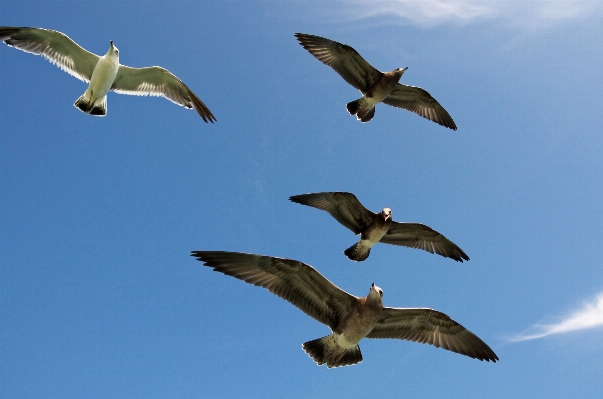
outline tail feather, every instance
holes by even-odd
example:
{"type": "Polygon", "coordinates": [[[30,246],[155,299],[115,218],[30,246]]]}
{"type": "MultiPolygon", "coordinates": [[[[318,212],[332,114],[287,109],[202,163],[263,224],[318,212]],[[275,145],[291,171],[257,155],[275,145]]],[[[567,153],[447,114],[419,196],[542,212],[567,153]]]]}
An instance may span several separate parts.
{"type": "Polygon", "coordinates": [[[328,368],[346,366],[356,364],[362,361],[362,356],[359,345],[346,350],[338,345],[335,335],[332,334],[312,341],[305,342],[302,346],[304,350],[318,365],[322,365],[326,363],[328,368]]]}
{"type": "Polygon", "coordinates": [[[362,122],[367,122],[371,120],[374,116],[375,112],[375,106],[368,108],[364,97],[363,97],[346,104],[346,108],[351,115],[356,115],[358,120],[362,122]]]}
{"type": "Polygon", "coordinates": [[[347,103],[346,107],[348,111],[351,115],[355,115],[358,111],[359,105],[361,99],[357,99],[357,100],[347,103]]]}
{"type": "Polygon", "coordinates": [[[361,122],[365,123],[369,121],[374,117],[375,111],[375,107],[370,108],[367,113],[363,116],[358,115],[358,116],[361,121],[361,122]]]}
{"type": "Polygon", "coordinates": [[[102,100],[94,99],[91,97],[87,101],[84,93],[74,102],[74,106],[79,109],[83,112],[89,114],[97,116],[105,116],[107,113],[107,98],[105,95],[102,100]]]}
{"type": "Polygon", "coordinates": [[[83,94],[74,102],[74,106],[84,112],[87,112],[88,106],[88,102],[86,102],[84,98],[84,94],[83,94]]]}
{"type": "Polygon", "coordinates": [[[370,252],[370,248],[364,252],[362,252],[362,248],[360,248],[360,243],[362,242],[358,242],[350,247],[344,251],[344,254],[351,260],[359,262],[366,260],[369,256],[370,252]]]}

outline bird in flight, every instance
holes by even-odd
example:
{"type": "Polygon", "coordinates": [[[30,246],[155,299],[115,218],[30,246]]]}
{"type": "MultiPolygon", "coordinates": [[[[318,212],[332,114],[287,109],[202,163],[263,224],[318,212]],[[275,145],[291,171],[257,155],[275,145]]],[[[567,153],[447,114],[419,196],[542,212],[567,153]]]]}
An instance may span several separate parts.
{"type": "Polygon", "coordinates": [[[429,344],[480,360],[495,362],[499,359],[489,346],[474,334],[442,312],[427,308],[396,308],[384,307],[382,301],[383,291],[373,283],[366,297],[356,297],[338,288],[311,266],[295,260],[243,253],[214,251],[192,251],[191,255],[214,270],[266,289],[297,307],[312,318],[328,326],[333,331],[330,335],[303,343],[302,348],[318,365],[326,364],[328,368],[352,365],[363,361],[359,343],[363,338],[385,338],[400,339],[429,344]]]}
{"type": "Polygon", "coordinates": [[[122,94],[145,96],[162,96],[177,104],[196,111],[206,123],[216,121],[215,117],[203,102],[181,81],[174,75],[164,68],[157,66],[141,68],[133,68],[119,64],[119,51],[111,40],[108,52],[104,56],[100,57],[84,49],[63,33],[49,29],[22,27],[10,27],[2,26],[0,30],[0,39],[10,46],[29,53],[42,56],[69,74],[89,84],[87,90],[75,101],[74,106],[86,113],[97,116],[105,116],[107,112],[107,92],[112,91],[122,94]]]}
{"type": "Polygon", "coordinates": [[[421,88],[398,83],[407,68],[398,68],[390,72],[381,72],[368,63],[359,53],[350,46],[322,37],[296,32],[295,36],[303,47],[318,60],[334,69],[343,79],[362,93],[363,97],[347,104],[346,108],[351,115],[357,115],[357,119],[363,122],[368,122],[374,117],[376,105],[381,102],[399,108],[405,109],[450,129],[457,130],[457,126],[447,111],[426,91],[421,88]]]}
{"type": "Polygon", "coordinates": [[[425,225],[418,223],[412,223],[396,222],[392,220],[392,212],[390,208],[385,208],[379,213],[371,212],[362,205],[354,194],[346,192],[322,192],[290,196],[290,201],[309,206],[326,211],[344,226],[353,231],[356,235],[361,234],[360,241],[345,250],[344,254],[352,261],[363,261],[368,258],[372,247],[378,242],[420,249],[462,262],[470,259],[458,246],[436,231],[425,225]]]}

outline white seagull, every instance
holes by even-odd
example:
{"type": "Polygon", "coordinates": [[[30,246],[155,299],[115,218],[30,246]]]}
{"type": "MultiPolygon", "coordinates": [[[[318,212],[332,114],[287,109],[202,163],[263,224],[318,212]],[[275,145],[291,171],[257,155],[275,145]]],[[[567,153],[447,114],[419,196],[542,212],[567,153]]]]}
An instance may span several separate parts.
{"type": "Polygon", "coordinates": [[[164,68],[157,66],[142,68],[133,68],[119,64],[119,51],[111,40],[109,50],[104,56],[100,57],[84,49],[63,33],[43,28],[11,27],[1,26],[0,31],[0,39],[10,46],[26,52],[42,56],[69,74],[89,84],[87,90],[75,101],[74,106],[86,113],[97,116],[104,116],[107,112],[107,92],[112,91],[122,94],[145,96],[162,96],[177,104],[196,111],[206,123],[216,121],[215,117],[203,102],[181,81],[174,75],[164,68]]]}

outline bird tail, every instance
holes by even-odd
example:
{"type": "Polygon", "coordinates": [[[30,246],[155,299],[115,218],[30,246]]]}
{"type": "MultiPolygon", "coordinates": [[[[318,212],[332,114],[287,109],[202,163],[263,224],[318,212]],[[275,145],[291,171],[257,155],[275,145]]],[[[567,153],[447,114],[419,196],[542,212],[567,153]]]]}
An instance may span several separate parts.
{"type": "Polygon", "coordinates": [[[347,103],[346,107],[350,115],[356,115],[358,111],[360,100],[363,98],[347,103]]]}
{"type": "Polygon", "coordinates": [[[336,336],[332,334],[321,338],[306,342],[302,346],[304,350],[318,365],[322,365],[326,363],[328,368],[346,366],[356,364],[362,361],[362,354],[358,345],[346,350],[338,345],[336,336]]]}
{"type": "Polygon", "coordinates": [[[367,251],[363,251],[364,248],[361,244],[361,240],[344,251],[344,254],[351,260],[359,262],[366,260],[369,256],[370,252],[370,247],[367,251]]]}
{"type": "Polygon", "coordinates": [[[74,106],[79,109],[85,113],[97,116],[105,116],[107,112],[107,97],[105,96],[101,99],[95,99],[91,96],[86,98],[87,91],[75,101],[74,106]]]}
{"type": "Polygon", "coordinates": [[[366,108],[365,101],[364,97],[348,103],[347,103],[346,107],[348,111],[351,115],[357,115],[357,119],[363,122],[367,122],[371,120],[374,116],[375,112],[375,107],[366,108]]]}

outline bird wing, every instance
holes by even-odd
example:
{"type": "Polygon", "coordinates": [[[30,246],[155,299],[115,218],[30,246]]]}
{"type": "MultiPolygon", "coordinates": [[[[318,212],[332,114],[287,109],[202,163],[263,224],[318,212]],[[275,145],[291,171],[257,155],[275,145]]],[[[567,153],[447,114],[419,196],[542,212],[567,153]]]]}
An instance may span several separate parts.
{"type": "Polygon", "coordinates": [[[112,85],[111,90],[121,94],[144,96],[162,96],[177,104],[187,108],[193,108],[201,116],[204,121],[213,123],[216,119],[204,103],[178,78],[167,70],[161,67],[155,66],[143,68],[132,68],[120,64],[117,75],[112,85]]]}
{"type": "Polygon", "coordinates": [[[303,47],[320,61],[334,69],[344,80],[357,89],[364,93],[378,80],[382,73],[369,64],[359,53],[350,46],[332,40],[317,36],[299,33],[294,34],[303,47]]]}
{"type": "Polygon", "coordinates": [[[445,314],[436,310],[425,308],[392,308],[384,307],[380,318],[374,328],[366,337],[371,338],[389,338],[409,340],[415,342],[426,343],[477,359],[496,362],[498,358],[491,348],[475,335],[445,314]]]}
{"type": "Polygon", "coordinates": [[[449,114],[428,92],[421,88],[412,86],[405,85],[398,83],[393,90],[382,102],[386,104],[413,112],[429,120],[456,131],[457,129],[455,123],[449,114]]]}
{"type": "Polygon", "coordinates": [[[311,266],[295,260],[266,256],[242,253],[215,251],[194,251],[190,254],[214,270],[234,277],[254,285],[266,288],[274,294],[284,299],[300,309],[306,314],[334,330],[342,318],[352,310],[357,298],[340,289],[323,276],[311,266]]]}
{"type": "Polygon", "coordinates": [[[390,244],[420,249],[462,262],[469,259],[462,249],[438,232],[425,225],[418,223],[409,223],[393,222],[385,235],[381,238],[380,242],[390,244]]]}
{"type": "Polygon", "coordinates": [[[64,71],[77,78],[85,82],[89,82],[95,67],[100,57],[86,50],[81,47],[66,35],[57,31],[39,28],[19,27],[5,27],[0,27],[0,39],[10,46],[35,55],[41,55],[64,71]]]}
{"type": "Polygon", "coordinates": [[[289,199],[294,202],[324,210],[333,216],[336,220],[356,234],[358,234],[365,230],[375,217],[375,213],[371,212],[362,205],[354,194],[343,192],[321,192],[319,193],[314,193],[291,196],[289,199]]]}

